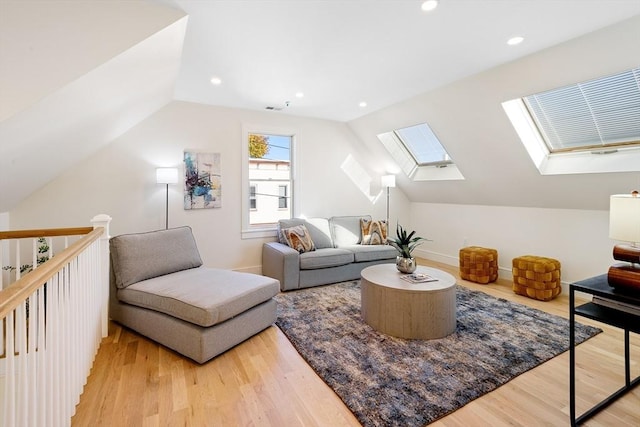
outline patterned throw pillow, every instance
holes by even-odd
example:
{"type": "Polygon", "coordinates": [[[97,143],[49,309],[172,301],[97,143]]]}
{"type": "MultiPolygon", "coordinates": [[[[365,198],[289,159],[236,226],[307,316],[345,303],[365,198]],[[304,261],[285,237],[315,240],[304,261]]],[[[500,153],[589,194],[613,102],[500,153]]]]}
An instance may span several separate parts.
{"type": "Polygon", "coordinates": [[[313,251],[316,249],[307,228],[303,225],[299,225],[288,228],[282,229],[281,236],[284,240],[285,244],[301,253],[313,251]]]}
{"type": "Polygon", "coordinates": [[[363,245],[383,245],[387,243],[387,222],[384,220],[380,220],[378,221],[362,218],[360,222],[362,237],[363,237],[362,242],[363,245]]]}

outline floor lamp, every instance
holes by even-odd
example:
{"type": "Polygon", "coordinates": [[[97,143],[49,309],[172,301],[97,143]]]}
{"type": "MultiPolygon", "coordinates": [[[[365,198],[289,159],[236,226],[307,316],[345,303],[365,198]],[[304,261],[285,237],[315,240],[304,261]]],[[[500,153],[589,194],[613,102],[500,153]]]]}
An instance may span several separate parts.
{"type": "Polygon", "coordinates": [[[386,215],[387,229],[389,229],[389,206],[390,188],[394,187],[396,186],[395,179],[395,175],[385,175],[381,177],[381,186],[386,188],[387,199],[386,206],[386,215]]]}
{"type": "Polygon", "coordinates": [[[165,207],[166,229],[168,229],[168,184],[176,184],[178,181],[178,168],[156,168],[156,182],[159,184],[166,184],[166,203],[165,207]]]}

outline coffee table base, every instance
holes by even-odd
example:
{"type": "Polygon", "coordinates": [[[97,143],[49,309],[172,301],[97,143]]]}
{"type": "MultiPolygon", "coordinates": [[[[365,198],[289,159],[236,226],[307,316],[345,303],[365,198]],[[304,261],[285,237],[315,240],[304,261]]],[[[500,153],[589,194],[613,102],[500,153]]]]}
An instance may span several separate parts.
{"type": "Polygon", "coordinates": [[[365,322],[375,329],[386,334],[405,339],[434,339],[444,337],[454,332],[456,328],[456,304],[455,279],[447,273],[434,269],[422,267],[427,274],[433,275],[437,272],[445,274],[453,279],[453,283],[449,286],[434,286],[440,289],[425,290],[425,285],[417,286],[418,290],[410,288],[415,285],[410,284],[391,287],[377,282],[383,282],[376,280],[366,280],[376,276],[364,273],[361,282],[361,313],[365,322]]]}

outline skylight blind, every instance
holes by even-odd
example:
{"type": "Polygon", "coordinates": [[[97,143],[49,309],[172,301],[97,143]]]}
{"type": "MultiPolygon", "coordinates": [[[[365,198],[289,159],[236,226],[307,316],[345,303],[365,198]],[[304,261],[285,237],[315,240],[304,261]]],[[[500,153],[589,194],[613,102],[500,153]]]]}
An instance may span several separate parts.
{"type": "Polygon", "coordinates": [[[528,96],[523,99],[551,152],[611,146],[636,142],[640,144],[640,67],[625,72],[583,83],[576,84],[528,96]]]}
{"type": "Polygon", "coordinates": [[[408,150],[414,157],[419,166],[440,163],[451,163],[451,159],[431,129],[425,122],[421,124],[401,129],[395,131],[399,138],[404,144],[408,150]]]}

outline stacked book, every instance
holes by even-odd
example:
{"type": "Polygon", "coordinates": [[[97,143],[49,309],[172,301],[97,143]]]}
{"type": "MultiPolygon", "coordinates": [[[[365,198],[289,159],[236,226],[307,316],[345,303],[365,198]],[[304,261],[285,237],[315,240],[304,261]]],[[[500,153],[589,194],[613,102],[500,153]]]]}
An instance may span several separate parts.
{"type": "Polygon", "coordinates": [[[438,279],[427,274],[421,273],[414,273],[410,274],[402,275],[401,278],[402,279],[411,283],[420,283],[437,281],[438,279]]]}
{"type": "Polygon", "coordinates": [[[596,304],[615,309],[621,311],[640,316],[640,305],[611,300],[607,298],[596,296],[594,296],[592,302],[596,304]]]}

